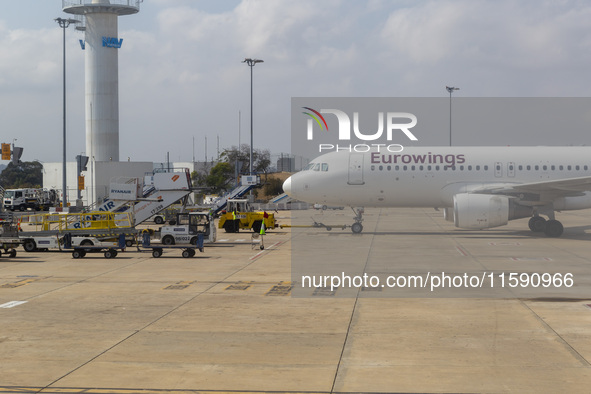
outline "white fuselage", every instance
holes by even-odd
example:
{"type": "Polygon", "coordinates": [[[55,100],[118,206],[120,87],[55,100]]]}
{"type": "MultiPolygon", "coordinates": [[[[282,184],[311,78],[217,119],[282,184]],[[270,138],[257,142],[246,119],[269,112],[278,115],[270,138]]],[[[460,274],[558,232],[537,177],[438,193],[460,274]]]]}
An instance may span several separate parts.
{"type": "MultiPolygon", "coordinates": [[[[384,148],[363,153],[343,151],[325,154],[314,159],[306,169],[290,177],[284,184],[284,189],[291,197],[305,202],[332,205],[343,205],[355,207],[453,207],[453,195],[469,192],[488,186],[533,183],[554,180],[586,177],[591,175],[591,147],[409,147],[400,152],[389,152],[384,148]]],[[[554,196],[548,189],[535,198],[552,201],[555,209],[582,209],[591,207],[591,193],[584,191],[568,197],[554,196]]]]}

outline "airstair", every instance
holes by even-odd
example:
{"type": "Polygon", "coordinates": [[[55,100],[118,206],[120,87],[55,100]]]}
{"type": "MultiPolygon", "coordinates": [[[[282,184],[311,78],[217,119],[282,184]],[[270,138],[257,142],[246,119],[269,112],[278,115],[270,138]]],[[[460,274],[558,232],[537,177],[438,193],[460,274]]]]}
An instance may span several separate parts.
{"type": "Polygon", "coordinates": [[[93,210],[99,211],[118,212],[133,212],[134,226],[143,222],[155,214],[165,209],[179,200],[191,193],[191,181],[189,169],[175,169],[168,172],[156,172],[145,177],[142,183],[139,178],[126,178],[122,177],[113,179],[110,186],[109,200],[105,201],[93,210]]]}

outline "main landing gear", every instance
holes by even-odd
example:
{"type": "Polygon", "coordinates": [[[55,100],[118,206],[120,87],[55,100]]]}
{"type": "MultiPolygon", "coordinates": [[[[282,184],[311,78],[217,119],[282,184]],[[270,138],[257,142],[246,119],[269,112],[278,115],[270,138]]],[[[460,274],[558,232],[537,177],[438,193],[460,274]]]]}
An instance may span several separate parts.
{"type": "Polygon", "coordinates": [[[539,216],[536,214],[530,219],[528,224],[531,231],[534,232],[543,232],[549,237],[560,237],[562,234],[564,229],[562,223],[554,219],[554,215],[553,213],[549,216],[549,220],[539,216]]]}
{"type": "Polygon", "coordinates": [[[351,225],[351,229],[353,233],[358,234],[362,232],[363,230],[363,225],[362,225],[364,209],[363,207],[359,207],[357,208],[352,208],[352,209],[355,214],[355,219],[354,217],[355,222],[351,225]]]}

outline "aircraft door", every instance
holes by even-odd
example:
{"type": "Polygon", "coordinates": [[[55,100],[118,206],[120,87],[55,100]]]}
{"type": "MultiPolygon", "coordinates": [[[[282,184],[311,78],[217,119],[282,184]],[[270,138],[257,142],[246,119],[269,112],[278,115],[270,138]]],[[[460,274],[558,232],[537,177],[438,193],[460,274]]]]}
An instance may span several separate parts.
{"type": "Polygon", "coordinates": [[[364,185],[363,172],[363,153],[351,153],[349,156],[349,165],[348,184],[353,185],[364,185]]]}
{"type": "Polygon", "coordinates": [[[508,162],[507,165],[507,173],[508,177],[515,177],[515,163],[513,162],[508,162]]]}
{"type": "Polygon", "coordinates": [[[495,177],[502,177],[503,173],[502,168],[502,163],[500,162],[495,162],[494,167],[495,177]]]}

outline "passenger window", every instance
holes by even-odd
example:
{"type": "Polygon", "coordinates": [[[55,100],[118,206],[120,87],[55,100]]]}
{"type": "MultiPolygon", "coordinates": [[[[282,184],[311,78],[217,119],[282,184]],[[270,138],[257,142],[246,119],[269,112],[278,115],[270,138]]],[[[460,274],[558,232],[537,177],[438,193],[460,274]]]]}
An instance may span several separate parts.
{"type": "Polygon", "coordinates": [[[538,165],[534,165],[536,166],[534,167],[536,171],[539,170],[539,166],[538,165]]]}
{"type": "Polygon", "coordinates": [[[389,165],[387,167],[388,172],[389,171],[393,168],[389,165]]]}
{"type": "Polygon", "coordinates": [[[523,166],[521,165],[519,165],[518,168],[520,171],[523,170],[523,166]]]}
{"type": "Polygon", "coordinates": [[[527,170],[530,171],[531,170],[531,166],[529,165],[527,165],[527,170]]]}
{"type": "Polygon", "coordinates": [[[463,171],[464,170],[464,166],[462,165],[459,167],[460,171],[463,171]]]}
{"type": "Polygon", "coordinates": [[[383,170],[383,166],[381,164],[379,167],[380,172],[381,171],[383,170]]]}
{"type": "Polygon", "coordinates": [[[552,171],[556,170],[555,169],[555,165],[552,165],[551,168],[552,171]]]}
{"type": "Polygon", "coordinates": [[[476,168],[477,171],[481,170],[480,169],[480,165],[477,165],[476,168]]]}
{"type": "Polygon", "coordinates": [[[400,166],[398,165],[396,165],[395,168],[396,171],[399,171],[400,170],[400,166]]]}
{"type": "Polygon", "coordinates": [[[486,171],[488,170],[488,165],[485,165],[483,169],[486,171]]]}
{"type": "Polygon", "coordinates": [[[560,172],[561,171],[564,169],[563,165],[560,165],[559,168],[560,172]]]}
{"type": "Polygon", "coordinates": [[[585,172],[586,171],[588,170],[588,166],[586,164],[584,167],[585,172]]]}
{"type": "Polygon", "coordinates": [[[567,168],[569,171],[572,170],[572,166],[570,165],[568,165],[567,168]]]}
{"type": "Polygon", "coordinates": [[[403,170],[406,171],[407,170],[407,166],[405,166],[407,165],[403,166],[403,170]]]}
{"type": "Polygon", "coordinates": [[[375,170],[375,165],[371,165],[371,169],[372,171],[375,170]]]}
{"type": "Polygon", "coordinates": [[[580,170],[580,166],[578,164],[575,168],[577,171],[580,170]]]}
{"type": "Polygon", "coordinates": [[[328,171],[328,163],[322,163],[322,171],[328,171]]]}
{"type": "Polygon", "coordinates": [[[472,170],[472,166],[470,165],[466,168],[470,171],[472,170]]]}

